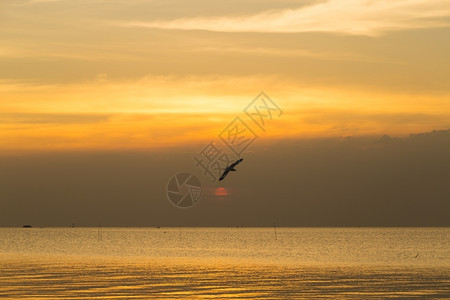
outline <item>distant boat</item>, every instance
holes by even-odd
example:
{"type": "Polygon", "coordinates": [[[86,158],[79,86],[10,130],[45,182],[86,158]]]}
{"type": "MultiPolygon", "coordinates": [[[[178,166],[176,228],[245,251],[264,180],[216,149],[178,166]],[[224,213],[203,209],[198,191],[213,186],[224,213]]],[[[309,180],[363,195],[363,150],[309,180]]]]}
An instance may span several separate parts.
{"type": "Polygon", "coordinates": [[[30,225],[23,225],[23,228],[32,228],[32,226],[30,225]]]}

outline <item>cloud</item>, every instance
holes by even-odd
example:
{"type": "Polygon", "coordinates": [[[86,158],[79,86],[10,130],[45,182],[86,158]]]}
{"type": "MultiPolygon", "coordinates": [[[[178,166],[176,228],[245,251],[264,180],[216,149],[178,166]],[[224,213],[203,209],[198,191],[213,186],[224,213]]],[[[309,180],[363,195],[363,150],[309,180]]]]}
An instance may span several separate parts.
{"type": "Polygon", "coordinates": [[[450,16],[450,7],[446,0],[409,0],[389,1],[331,0],[326,2],[322,2],[315,5],[293,9],[273,10],[245,16],[230,16],[183,18],[168,21],[164,20],[149,22],[122,22],[120,26],[133,27],[144,27],[162,29],[191,30],[203,30],[221,32],[262,32],[285,33],[308,32],[328,32],[335,33],[376,36],[392,30],[403,30],[410,29],[449,26],[450,22],[444,19],[450,16]]]}
{"type": "Polygon", "coordinates": [[[448,105],[449,95],[433,96],[407,93],[395,94],[362,90],[302,86],[300,82],[281,76],[266,77],[262,76],[234,77],[220,76],[148,76],[135,80],[125,80],[111,77],[106,73],[98,73],[91,81],[75,84],[50,84],[28,81],[0,80],[0,92],[6,101],[0,102],[0,152],[28,149],[103,149],[156,148],[161,146],[189,144],[208,141],[217,136],[235,116],[246,118],[250,126],[254,126],[242,111],[256,96],[255,88],[266,87],[265,91],[284,111],[283,116],[270,122],[270,129],[263,135],[268,138],[304,138],[357,135],[375,135],[379,134],[402,135],[413,132],[450,128],[450,111],[448,105]]]}
{"type": "Polygon", "coordinates": [[[65,113],[61,114],[51,113],[53,114],[45,113],[8,113],[0,115],[0,124],[61,124],[82,124],[91,123],[106,122],[112,115],[104,114],[84,114],[80,113],[76,114],[71,114],[65,113]]]}
{"type": "Polygon", "coordinates": [[[56,151],[0,156],[0,196],[2,207],[1,226],[19,226],[23,220],[42,226],[66,226],[68,222],[83,226],[94,226],[99,219],[108,226],[226,226],[268,226],[276,219],[278,226],[449,226],[450,194],[448,187],[450,131],[435,131],[402,138],[357,137],[341,139],[314,139],[308,140],[284,139],[264,149],[256,144],[252,153],[245,153],[243,167],[224,184],[232,185],[234,193],[225,202],[216,200],[206,193],[202,196],[201,203],[188,212],[176,210],[168,203],[165,193],[167,182],[173,175],[183,170],[197,174],[206,190],[211,187],[210,178],[204,175],[192,158],[205,146],[164,148],[158,151],[98,151],[56,151]]]}

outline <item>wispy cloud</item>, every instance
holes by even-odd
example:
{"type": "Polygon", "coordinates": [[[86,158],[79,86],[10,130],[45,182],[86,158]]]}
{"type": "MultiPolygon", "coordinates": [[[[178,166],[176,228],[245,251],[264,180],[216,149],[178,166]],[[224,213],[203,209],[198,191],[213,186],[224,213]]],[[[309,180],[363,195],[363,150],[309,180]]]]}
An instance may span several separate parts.
{"type": "Polygon", "coordinates": [[[255,96],[255,87],[268,87],[266,91],[285,113],[282,118],[271,123],[271,130],[265,137],[314,137],[377,134],[399,134],[449,128],[450,112],[448,95],[434,96],[415,94],[396,94],[350,89],[341,90],[330,87],[302,87],[297,80],[276,76],[272,77],[170,76],[148,76],[136,81],[110,78],[101,72],[92,81],[78,84],[52,85],[0,79],[0,93],[4,99],[14,99],[14,101],[0,101],[0,153],[17,149],[103,149],[144,148],[197,143],[208,141],[219,133],[235,116],[244,116],[242,110],[255,96]]]}
{"type": "Polygon", "coordinates": [[[267,32],[282,33],[305,32],[330,32],[334,33],[376,36],[388,31],[395,30],[449,26],[450,21],[445,19],[450,16],[450,6],[447,0],[398,0],[394,1],[380,0],[376,1],[370,0],[331,0],[326,2],[322,2],[315,5],[294,9],[273,10],[245,16],[230,16],[208,17],[184,18],[172,20],[163,20],[148,22],[121,22],[121,26],[184,30],[203,30],[221,32],[267,32]]]}
{"type": "Polygon", "coordinates": [[[107,114],[84,114],[80,113],[74,114],[69,114],[65,113],[61,114],[51,113],[53,114],[43,113],[9,113],[0,115],[0,124],[82,124],[91,123],[106,122],[112,116],[107,114]]]}

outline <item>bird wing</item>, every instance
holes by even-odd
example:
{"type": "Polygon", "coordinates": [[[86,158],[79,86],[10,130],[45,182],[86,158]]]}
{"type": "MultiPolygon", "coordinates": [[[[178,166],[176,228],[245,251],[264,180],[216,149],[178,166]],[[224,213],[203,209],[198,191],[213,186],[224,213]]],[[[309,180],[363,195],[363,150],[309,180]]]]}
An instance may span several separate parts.
{"type": "Polygon", "coordinates": [[[232,169],[236,166],[243,161],[243,158],[242,158],[238,160],[237,161],[230,165],[230,169],[232,169]]]}
{"type": "Polygon", "coordinates": [[[225,169],[225,170],[221,176],[219,180],[220,181],[224,179],[230,171],[230,168],[229,168],[225,169]]]}

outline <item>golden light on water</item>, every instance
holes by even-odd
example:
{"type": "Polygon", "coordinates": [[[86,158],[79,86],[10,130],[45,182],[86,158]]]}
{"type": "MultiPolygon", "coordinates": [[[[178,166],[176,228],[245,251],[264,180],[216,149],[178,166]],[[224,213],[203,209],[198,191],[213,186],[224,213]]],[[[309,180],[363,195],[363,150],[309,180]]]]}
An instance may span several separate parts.
{"type": "Polygon", "coordinates": [[[0,228],[4,243],[0,244],[0,297],[44,299],[90,299],[94,298],[111,299],[133,299],[225,298],[229,299],[258,298],[282,299],[291,298],[343,298],[424,297],[445,298],[448,285],[448,243],[445,238],[450,230],[442,228],[277,228],[276,239],[272,228],[103,228],[101,239],[96,228],[0,228]],[[433,249],[428,246],[430,241],[435,242],[439,241],[433,249]]]}

